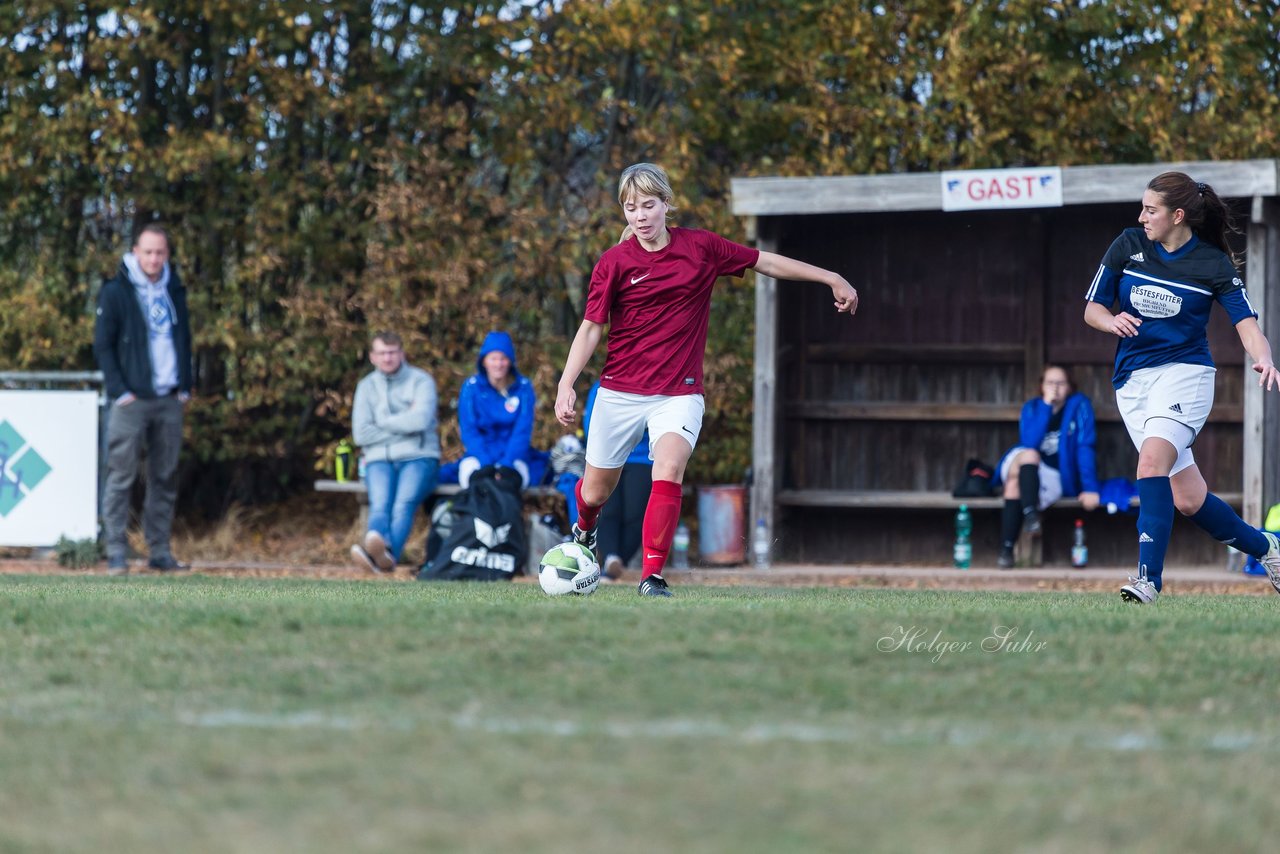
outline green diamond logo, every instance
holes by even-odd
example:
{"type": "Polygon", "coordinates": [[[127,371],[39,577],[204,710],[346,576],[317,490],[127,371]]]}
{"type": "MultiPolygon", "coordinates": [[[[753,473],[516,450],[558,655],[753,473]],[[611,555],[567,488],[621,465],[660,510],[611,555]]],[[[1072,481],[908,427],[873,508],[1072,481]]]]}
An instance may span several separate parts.
{"type": "Polygon", "coordinates": [[[51,466],[36,450],[28,445],[26,439],[6,420],[0,423],[0,517],[8,515],[51,472],[51,466]]]}

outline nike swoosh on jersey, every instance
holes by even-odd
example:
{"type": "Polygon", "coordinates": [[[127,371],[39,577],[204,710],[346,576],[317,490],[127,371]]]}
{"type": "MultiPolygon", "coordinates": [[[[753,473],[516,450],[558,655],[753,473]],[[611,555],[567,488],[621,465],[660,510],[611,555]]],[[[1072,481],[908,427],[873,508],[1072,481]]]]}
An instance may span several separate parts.
{"type": "Polygon", "coordinates": [[[651,273],[647,273],[639,277],[632,277],[630,280],[631,284],[636,284],[645,279],[651,275],[651,273]]]}

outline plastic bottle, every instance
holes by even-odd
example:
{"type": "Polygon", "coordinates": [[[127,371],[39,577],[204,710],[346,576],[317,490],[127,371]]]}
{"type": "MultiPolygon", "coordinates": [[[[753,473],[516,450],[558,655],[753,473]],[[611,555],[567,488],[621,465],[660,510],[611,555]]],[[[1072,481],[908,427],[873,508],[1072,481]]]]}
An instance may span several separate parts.
{"type": "Polygon", "coordinates": [[[1088,558],[1088,550],[1083,519],[1077,519],[1075,523],[1071,553],[1071,563],[1074,568],[1083,568],[1087,566],[1088,558]]]}
{"type": "Polygon", "coordinates": [[[972,546],[971,542],[972,526],[972,520],[967,504],[960,504],[955,519],[956,536],[953,553],[954,566],[959,569],[969,569],[972,558],[972,546]]]}
{"type": "Polygon", "coordinates": [[[364,481],[366,478],[366,460],[362,453],[358,458],[357,467],[357,476],[360,481],[364,481]]]}
{"type": "Polygon", "coordinates": [[[690,533],[688,527],[682,522],[678,524],[673,540],[671,556],[673,569],[689,569],[688,553],[690,541],[690,533]]]}
{"type": "Polygon", "coordinates": [[[340,482],[345,482],[351,479],[353,474],[352,465],[354,458],[354,449],[350,442],[344,438],[337,445],[335,451],[335,479],[340,482]]]}
{"type": "Polygon", "coordinates": [[[761,517],[757,521],[753,534],[752,547],[753,564],[756,569],[768,569],[770,565],[770,548],[771,544],[765,519],[761,517]]]}
{"type": "Polygon", "coordinates": [[[1232,545],[1227,545],[1227,572],[1243,572],[1245,567],[1245,558],[1242,552],[1241,552],[1232,545]]]}

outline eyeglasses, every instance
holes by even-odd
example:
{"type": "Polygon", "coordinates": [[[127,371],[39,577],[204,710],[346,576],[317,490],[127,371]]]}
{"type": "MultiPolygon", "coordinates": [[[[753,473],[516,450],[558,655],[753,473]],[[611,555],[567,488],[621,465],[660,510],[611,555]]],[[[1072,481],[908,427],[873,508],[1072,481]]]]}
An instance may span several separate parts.
{"type": "Polygon", "coordinates": [[[1064,380],[1060,381],[1056,380],[1044,380],[1042,384],[1046,386],[1063,387],[1069,387],[1071,382],[1064,380]]]}

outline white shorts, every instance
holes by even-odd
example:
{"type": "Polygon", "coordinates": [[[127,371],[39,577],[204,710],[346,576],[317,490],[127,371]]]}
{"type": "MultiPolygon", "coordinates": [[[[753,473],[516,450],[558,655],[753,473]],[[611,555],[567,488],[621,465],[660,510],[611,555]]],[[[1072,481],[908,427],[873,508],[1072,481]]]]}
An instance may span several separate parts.
{"type": "Polygon", "coordinates": [[[1152,435],[1168,439],[1178,448],[1179,454],[1170,474],[1175,474],[1195,463],[1190,447],[1206,422],[1213,404],[1216,369],[1209,366],[1176,363],[1134,371],[1116,394],[1117,405],[1133,443],[1140,451],[1144,440],[1152,435]],[[1175,441],[1173,437],[1184,437],[1175,441]]]}
{"type": "Polygon", "coordinates": [[[705,406],[703,395],[643,395],[619,392],[602,387],[596,394],[586,446],[586,462],[595,468],[609,469],[622,467],[647,428],[650,439],[649,457],[653,460],[653,449],[660,437],[667,433],[677,433],[695,449],[702,423],[705,406]]]}
{"type": "MultiPolygon", "coordinates": [[[[1044,510],[1062,497],[1063,493],[1060,471],[1041,462],[1039,466],[1039,480],[1040,484],[1038,500],[1038,509],[1044,510]]],[[[1010,471],[1014,460],[1020,452],[1027,450],[1035,450],[1022,447],[1015,447],[1008,452],[1004,460],[1000,474],[1002,482],[1008,483],[1011,476],[1016,480],[1018,473],[1010,471]]]]}

